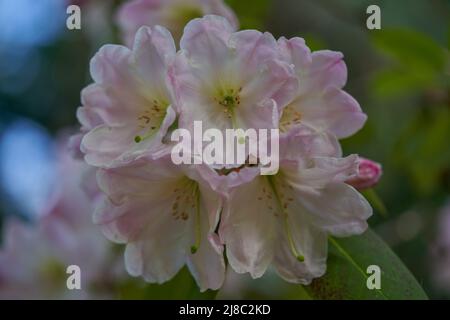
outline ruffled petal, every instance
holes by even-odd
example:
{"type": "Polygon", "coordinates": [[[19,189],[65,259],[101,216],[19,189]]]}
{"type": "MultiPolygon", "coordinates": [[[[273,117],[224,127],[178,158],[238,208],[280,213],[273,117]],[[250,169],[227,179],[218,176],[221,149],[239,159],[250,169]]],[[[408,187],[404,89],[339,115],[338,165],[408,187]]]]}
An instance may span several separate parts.
{"type": "Polygon", "coordinates": [[[318,129],[334,133],[339,138],[344,138],[350,136],[362,128],[367,118],[367,117],[362,111],[357,101],[352,96],[336,87],[328,87],[321,92],[316,94],[307,94],[296,99],[289,105],[300,113],[301,120],[312,125],[318,129]]]}
{"type": "Polygon", "coordinates": [[[191,21],[185,27],[183,35],[180,41],[180,48],[188,53],[189,57],[193,64],[201,64],[203,68],[210,68],[211,70],[221,66],[224,62],[228,60],[230,56],[230,51],[227,46],[227,42],[231,34],[234,30],[228,21],[223,17],[212,15],[208,15],[202,18],[198,18],[191,21]]]}
{"type": "Polygon", "coordinates": [[[355,155],[351,155],[344,158],[318,157],[311,158],[307,163],[308,167],[301,167],[293,168],[293,170],[285,170],[285,175],[292,185],[302,185],[306,187],[317,188],[321,188],[332,182],[343,182],[357,174],[358,170],[358,157],[355,155]]]}
{"type": "Polygon", "coordinates": [[[352,187],[344,183],[331,183],[314,193],[304,192],[298,195],[298,203],[302,206],[310,213],[315,225],[328,232],[336,236],[346,237],[347,236],[362,234],[368,228],[367,220],[372,214],[372,208],[365,198],[352,187]]]}
{"type": "Polygon", "coordinates": [[[131,149],[135,146],[134,138],[136,134],[134,128],[124,126],[120,127],[111,127],[104,125],[102,125],[88,132],[82,139],[81,148],[82,152],[85,153],[85,159],[88,164],[94,166],[103,166],[107,163],[110,163],[123,154],[124,150],[131,149]]]}
{"type": "Polygon", "coordinates": [[[157,26],[151,28],[143,26],[139,29],[136,35],[133,50],[134,64],[139,67],[135,69],[136,75],[143,81],[141,94],[149,97],[150,101],[156,97],[166,97],[172,94],[168,92],[167,71],[167,66],[170,61],[174,59],[176,51],[175,43],[169,31],[163,27],[157,26]]]}
{"type": "Polygon", "coordinates": [[[231,9],[229,6],[227,6],[223,0],[201,0],[202,7],[205,14],[213,14],[221,16],[226,18],[231,25],[234,30],[240,29],[239,28],[239,23],[238,19],[235,14],[231,9]]]}
{"type": "Polygon", "coordinates": [[[367,117],[362,111],[357,101],[342,89],[347,79],[347,70],[342,53],[326,50],[318,51],[311,54],[309,50],[305,45],[304,40],[300,38],[287,39],[281,38],[278,42],[279,51],[283,60],[293,64],[295,71],[300,82],[299,88],[294,99],[286,108],[282,115],[280,126],[282,130],[287,131],[299,123],[305,123],[314,127],[319,130],[331,132],[339,138],[344,138],[350,136],[362,128],[367,117]]]}
{"type": "Polygon", "coordinates": [[[312,90],[316,90],[330,86],[335,87],[340,89],[345,86],[347,79],[347,69],[344,61],[343,60],[344,57],[342,53],[328,50],[322,50],[311,53],[312,62],[304,77],[305,81],[306,82],[302,92],[306,93],[312,90]]]}
{"type": "Polygon", "coordinates": [[[334,135],[326,132],[318,132],[314,129],[304,124],[301,124],[296,126],[289,131],[280,135],[279,144],[280,153],[279,154],[280,160],[285,163],[287,162],[302,163],[307,167],[309,159],[316,157],[340,157],[342,152],[339,142],[334,135]]]}
{"type": "MultiPolygon", "coordinates": [[[[307,72],[310,67],[312,63],[311,51],[306,45],[304,39],[296,37],[289,39],[282,37],[278,40],[278,44],[280,51],[281,57],[286,61],[293,64],[296,74],[300,77],[307,72]]],[[[302,81],[302,86],[304,85],[302,81]]]]}

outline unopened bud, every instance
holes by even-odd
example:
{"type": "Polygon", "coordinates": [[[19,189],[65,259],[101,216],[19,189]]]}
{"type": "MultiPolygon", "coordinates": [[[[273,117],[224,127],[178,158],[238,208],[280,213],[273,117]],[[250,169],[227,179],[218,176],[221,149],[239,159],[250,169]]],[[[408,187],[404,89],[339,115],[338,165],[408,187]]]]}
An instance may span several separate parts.
{"type": "Polygon", "coordinates": [[[380,164],[371,160],[364,158],[360,157],[359,160],[358,175],[346,181],[346,182],[354,187],[359,190],[369,189],[377,184],[382,174],[382,168],[380,164]]]}

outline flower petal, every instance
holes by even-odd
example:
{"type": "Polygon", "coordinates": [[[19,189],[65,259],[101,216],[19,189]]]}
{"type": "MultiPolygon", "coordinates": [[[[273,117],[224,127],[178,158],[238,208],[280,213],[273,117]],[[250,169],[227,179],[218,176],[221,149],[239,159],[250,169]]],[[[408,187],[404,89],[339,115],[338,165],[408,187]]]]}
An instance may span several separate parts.
{"type": "Polygon", "coordinates": [[[316,157],[309,160],[309,168],[299,168],[297,173],[292,173],[289,177],[292,183],[299,184],[316,188],[321,188],[332,182],[342,182],[347,180],[347,179],[356,175],[358,168],[358,157],[354,154],[344,158],[316,157]]]}
{"type": "Polygon", "coordinates": [[[310,67],[312,63],[311,51],[306,45],[304,39],[296,37],[289,39],[282,37],[278,40],[278,44],[280,51],[280,53],[283,59],[293,64],[295,69],[296,74],[299,76],[303,75],[310,67]]]}
{"type": "Polygon", "coordinates": [[[228,260],[232,268],[238,273],[242,273],[249,272],[254,279],[262,276],[271,262],[274,252],[274,246],[276,235],[276,219],[272,211],[276,208],[275,198],[265,177],[259,176],[249,183],[235,189],[232,194],[230,199],[225,206],[219,231],[219,235],[223,243],[225,243],[228,260]]]}
{"type": "Polygon", "coordinates": [[[305,215],[296,212],[289,215],[289,227],[291,230],[292,240],[297,250],[304,256],[304,261],[300,262],[292,252],[286,232],[282,232],[275,252],[274,265],[279,275],[284,279],[289,282],[307,285],[315,278],[320,277],[325,273],[326,267],[327,252],[328,246],[328,239],[327,234],[310,223],[305,215]]]}
{"type": "Polygon", "coordinates": [[[128,243],[125,253],[125,264],[128,272],[134,276],[143,276],[146,281],[153,283],[162,283],[171,279],[182,267],[186,260],[185,254],[189,245],[189,238],[186,234],[186,225],[180,221],[176,222],[169,221],[171,215],[165,215],[161,214],[153,218],[152,223],[148,223],[141,237],[134,241],[128,243]]]}
{"type": "Polygon", "coordinates": [[[322,50],[311,53],[312,63],[305,77],[307,79],[307,83],[304,89],[305,91],[320,88],[324,88],[331,86],[341,88],[346,84],[347,78],[347,69],[344,61],[343,60],[344,57],[342,53],[328,50],[322,50]]]}
{"type": "Polygon", "coordinates": [[[198,18],[191,21],[186,25],[183,36],[180,41],[180,48],[188,52],[189,59],[191,59],[193,64],[202,64],[204,67],[215,68],[222,65],[228,58],[230,54],[230,51],[226,44],[231,34],[234,30],[228,21],[223,17],[212,15],[208,15],[202,18],[198,18]]]}
{"type": "Polygon", "coordinates": [[[133,50],[134,63],[138,66],[136,73],[143,82],[142,94],[152,98],[161,96],[166,97],[170,95],[167,91],[168,86],[167,79],[167,65],[175,56],[176,49],[174,41],[169,31],[163,27],[157,26],[151,28],[144,26],[139,29],[136,35],[133,50]],[[147,90],[151,90],[153,94],[148,93],[147,90]]]}
{"type": "Polygon", "coordinates": [[[314,129],[304,124],[299,124],[286,133],[281,134],[279,140],[280,152],[279,156],[281,160],[285,162],[288,161],[298,163],[308,161],[312,158],[317,157],[340,157],[342,152],[339,142],[334,135],[326,132],[318,132],[314,129]]]}
{"type": "Polygon", "coordinates": [[[352,187],[344,183],[330,183],[323,188],[316,190],[318,192],[302,192],[296,193],[298,208],[296,209],[305,211],[310,215],[311,219],[316,226],[336,236],[344,237],[363,233],[368,228],[367,220],[372,214],[372,209],[367,200],[352,187]]]}
{"type": "Polygon", "coordinates": [[[133,148],[135,144],[134,142],[135,132],[134,128],[130,128],[125,126],[119,127],[111,127],[104,125],[102,125],[88,132],[82,139],[81,148],[82,152],[85,153],[85,160],[89,165],[102,167],[106,163],[110,163],[116,159],[122,154],[124,150],[133,148]]]}
{"type": "MultiPolygon", "coordinates": [[[[187,264],[192,274],[196,280],[202,292],[208,289],[217,290],[221,287],[225,279],[225,262],[223,256],[223,246],[219,243],[218,236],[210,230],[211,228],[206,224],[204,223],[200,226],[202,227],[201,236],[201,242],[198,249],[195,253],[188,256],[187,264]]],[[[201,214],[205,215],[202,220],[207,222],[207,210],[205,205],[203,205],[201,214]]]]}
{"type": "Polygon", "coordinates": [[[91,59],[90,66],[90,72],[93,79],[96,83],[103,84],[125,84],[129,78],[129,69],[131,53],[130,49],[119,45],[109,45],[109,44],[101,47],[94,57],[91,59]]]}
{"type": "Polygon", "coordinates": [[[278,60],[267,60],[264,65],[258,64],[259,70],[253,74],[249,73],[251,78],[243,81],[241,96],[242,104],[249,105],[263,103],[271,99],[277,102],[279,112],[295,97],[299,84],[297,79],[294,75],[292,68],[288,65],[278,60]]]}
{"type": "Polygon", "coordinates": [[[299,112],[303,121],[309,123],[318,129],[328,131],[333,133],[339,138],[344,138],[349,136],[361,129],[368,117],[362,111],[357,101],[352,96],[336,87],[328,87],[322,91],[316,94],[312,93],[301,96],[293,101],[290,106],[299,112]]]}

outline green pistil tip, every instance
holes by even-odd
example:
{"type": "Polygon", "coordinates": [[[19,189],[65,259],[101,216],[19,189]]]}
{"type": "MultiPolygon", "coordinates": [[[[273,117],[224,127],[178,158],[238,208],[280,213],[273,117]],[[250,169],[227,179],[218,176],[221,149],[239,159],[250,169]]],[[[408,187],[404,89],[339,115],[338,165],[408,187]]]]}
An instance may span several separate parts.
{"type": "Polygon", "coordinates": [[[191,252],[191,254],[195,254],[196,253],[198,249],[197,246],[191,246],[190,250],[191,252]]]}
{"type": "Polygon", "coordinates": [[[136,136],[134,139],[135,142],[138,143],[142,141],[142,138],[140,136],[136,136]]]}
{"type": "Polygon", "coordinates": [[[230,106],[234,105],[234,101],[235,101],[233,97],[231,96],[225,96],[224,99],[224,103],[228,106],[230,106]]]}
{"type": "Polygon", "coordinates": [[[303,255],[299,255],[298,254],[297,259],[299,262],[304,262],[305,259],[303,255]]]}

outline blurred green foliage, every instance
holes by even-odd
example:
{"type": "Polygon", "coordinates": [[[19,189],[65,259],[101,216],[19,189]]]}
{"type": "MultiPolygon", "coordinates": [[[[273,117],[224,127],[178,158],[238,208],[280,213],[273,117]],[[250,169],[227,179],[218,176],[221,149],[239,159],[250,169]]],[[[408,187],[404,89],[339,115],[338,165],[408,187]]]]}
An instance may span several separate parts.
{"type": "Polygon", "coordinates": [[[384,52],[393,60],[392,66],[378,73],[374,79],[374,89],[376,94],[382,97],[387,96],[405,94],[432,86],[439,85],[444,81],[444,75],[443,73],[448,62],[448,54],[445,48],[441,47],[432,39],[421,33],[406,29],[383,29],[373,33],[373,42],[375,46],[384,52]]]}
{"type": "Polygon", "coordinates": [[[239,20],[241,29],[256,29],[260,30],[264,28],[264,23],[268,16],[271,3],[271,0],[244,1],[240,0],[226,0],[226,3],[233,9],[237,16],[239,20]]]}

